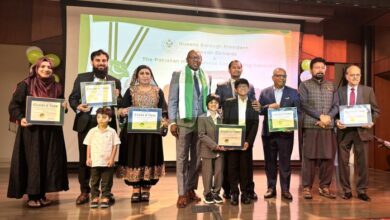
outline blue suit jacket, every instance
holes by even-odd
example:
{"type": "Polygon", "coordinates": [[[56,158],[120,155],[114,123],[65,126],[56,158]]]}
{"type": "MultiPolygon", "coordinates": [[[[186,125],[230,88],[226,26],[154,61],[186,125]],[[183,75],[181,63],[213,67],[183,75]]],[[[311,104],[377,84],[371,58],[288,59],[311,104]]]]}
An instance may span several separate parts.
{"type": "MultiPolygon", "coordinates": [[[[262,132],[262,136],[269,136],[268,123],[268,106],[273,103],[276,103],[273,86],[272,86],[265,88],[261,93],[259,99],[260,105],[261,103],[261,108],[260,115],[264,115],[264,118],[262,132]]],[[[281,97],[280,107],[297,107],[298,109],[298,114],[299,116],[300,106],[300,101],[299,96],[297,90],[287,86],[285,86],[283,90],[282,99],[281,97]]],[[[293,135],[293,133],[290,134],[293,135]]]]}
{"type": "MultiPolygon", "coordinates": [[[[221,102],[220,107],[222,107],[227,99],[234,98],[230,81],[230,79],[226,81],[221,83],[218,83],[217,86],[215,93],[220,96],[220,98],[221,102]]],[[[249,86],[248,98],[251,102],[255,100],[255,98],[256,100],[254,87],[251,83],[249,86]]]]}

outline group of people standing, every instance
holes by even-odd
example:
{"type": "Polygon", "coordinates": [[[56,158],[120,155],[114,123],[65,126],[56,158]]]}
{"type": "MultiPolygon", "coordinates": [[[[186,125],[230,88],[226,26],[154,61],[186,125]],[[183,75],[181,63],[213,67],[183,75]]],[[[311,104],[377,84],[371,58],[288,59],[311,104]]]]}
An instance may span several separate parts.
{"type": "MultiPolygon", "coordinates": [[[[298,91],[286,85],[287,71],[277,67],[272,74],[273,86],[263,89],[257,101],[253,85],[241,77],[243,67],[240,61],[234,60],[229,63],[230,79],[218,85],[215,93],[211,93],[210,85],[211,77],[201,68],[202,58],[200,51],[192,50],[187,53],[187,65],[172,75],[167,104],[161,90],[154,78],[151,68],[145,65],[138,66],[134,72],[129,87],[122,98],[120,81],[107,73],[109,56],[103,49],[91,53],[92,72],[78,74],[69,97],[69,104],[76,114],[73,129],[78,133],[80,194],[76,200],[77,206],[89,202],[92,208],[109,206],[116,201],[111,191],[114,168],[114,159],[119,147],[118,172],[126,184],[133,187],[131,202],[149,201],[151,189],[165,173],[162,138],[166,134],[128,133],[127,126],[123,126],[118,136],[116,132],[119,126],[118,121],[127,124],[129,107],[162,109],[162,128],[169,128],[176,141],[176,169],[178,196],[177,208],[185,208],[190,202],[202,200],[196,193],[200,166],[202,171],[204,203],[221,203],[220,190],[224,189],[223,197],[238,206],[240,194],[243,205],[258,199],[253,178],[253,149],[259,122],[259,115],[264,115],[262,137],[268,189],[263,198],[276,198],[277,171],[279,171],[282,198],[289,200],[293,198],[289,190],[291,174],[290,160],[294,141],[294,132],[269,132],[268,127],[268,109],[296,107],[302,123],[303,142],[302,151],[302,186],[304,199],[312,199],[311,191],[317,166],[319,166],[319,194],[329,198],[336,198],[329,188],[333,176],[335,155],[338,150],[339,171],[344,199],[350,199],[352,195],[349,179],[349,154],[353,145],[358,171],[357,191],[358,198],[366,201],[370,199],[366,193],[368,183],[367,160],[367,146],[372,137],[372,125],[356,128],[345,127],[339,119],[339,105],[371,104],[373,122],[379,113],[373,90],[360,84],[361,73],[359,67],[351,66],[346,70],[345,78],[349,84],[338,89],[331,82],[324,79],[326,67],[324,58],[314,58],[310,64],[312,79],[302,82],[298,91]],[[94,82],[114,80],[118,106],[89,106],[81,102],[81,82],[94,82]],[[217,144],[216,125],[221,124],[245,125],[244,143],[241,150],[229,150],[217,144]]],[[[11,164],[8,198],[20,198],[27,193],[29,207],[41,207],[50,205],[51,201],[45,197],[46,192],[68,191],[67,162],[62,126],[38,125],[28,125],[25,113],[27,96],[54,98],[64,98],[62,85],[54,81],[51,61],[44,57],[32,66],[29,76],[18,84],[9,106],[10,116],[19,122],[11,164]]],[[[65,101],[62,106],[68,108],[65,101]]]]}

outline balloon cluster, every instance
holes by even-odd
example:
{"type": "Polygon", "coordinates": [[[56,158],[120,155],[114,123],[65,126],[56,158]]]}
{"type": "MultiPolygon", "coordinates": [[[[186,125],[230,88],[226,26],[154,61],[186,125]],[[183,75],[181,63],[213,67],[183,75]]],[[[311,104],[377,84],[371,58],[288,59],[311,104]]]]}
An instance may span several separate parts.
{"type": "MultiPolygon", "coordinates": [[[[60,58],[56,54],[52,54],[52,53],[44,55],[42,50],[39,47],[33,46],[27,48],[26,53],[27,58],[30,64],[35,64],[38,60],[44,56],[50,59],[53,65],[53,68],[55,68],[59,66],[61,62],[60,58]]],[[[59,76],[55,74],[53,74],[53,78],[54,77],[56,82],[59,82],[60,80],[59,76]]]]}
{"type": "Polygon", "coordinates": [[[311,60],[309,59],[304,59],[303,61],[302,59],[301,65],[301,69],[303,70],[300,75],[300,80],[303,81],[307,80],[311,78],[310,68],[310,64],[311,60]]]}

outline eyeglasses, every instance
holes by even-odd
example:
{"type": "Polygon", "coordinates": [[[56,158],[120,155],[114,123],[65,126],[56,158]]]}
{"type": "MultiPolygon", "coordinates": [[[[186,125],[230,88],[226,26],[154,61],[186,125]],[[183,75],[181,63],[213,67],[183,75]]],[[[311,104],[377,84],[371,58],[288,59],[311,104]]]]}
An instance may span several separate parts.
{"type": "Polygon", "coordinates": [[[199,61],[203,59],[200,57],[189,57],[189,59],[195,61],[199,61]]]}
{"type": "Polygon", "coordinates": [[[287,78],[287,75],[284,75],[276,74],[272,76],[274,77],[281,78],[282,77],[283,78],[287,78]]]}

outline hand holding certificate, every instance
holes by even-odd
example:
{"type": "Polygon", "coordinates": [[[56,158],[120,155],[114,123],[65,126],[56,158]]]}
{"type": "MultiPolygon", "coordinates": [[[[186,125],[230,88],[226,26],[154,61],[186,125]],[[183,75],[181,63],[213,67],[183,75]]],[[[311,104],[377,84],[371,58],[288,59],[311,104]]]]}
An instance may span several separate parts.
{"type": "Polygon", "coordinates": [[[26,119],[28,124],[39,125],[57,125],[62,126],[64,121],[64,117],[65,109],[63,104],[64,100],[62,99],[46,98],[42,98],[27,96],[26,111],[26,119]]]}
{"type": "Polygon", "coordinates": [[[346,127],[363,127],[363,126],[367,127],[371,127],[372,125],[371,109],[371,105],[367,104],[363,104],[365,105],[355,105],[349,106],[343,105],[339,107],[340,109],[340,120],[342,124],[346,127]]]}
{"type": "Polygon", "coordinates": [[[268,120],[269,132],[283,132],[296,130],[298,127],[298,123],[297,108],[295,107],[285,107],[287,108],[268,109],[268,120]]]}
{"type": "Polygon", "coordinates": [[[115,89],[115,82],[113,81],[104,81],[102,82],[81,82],[80,84],[81,90],[82,104],[87,104],[92,106],[96,105],[103,106],[101,105],[108,106],[116,105],[117,101],[115,89]]]}
{"type": "Polygon", "coordinates": [[[217,145],[222,146],[226,149],[235,150],[240,150],[243,148],[245,135],[245,126],[234,125],[228,124],[218,124],[216,125],[217,139],[217,145]]]}

